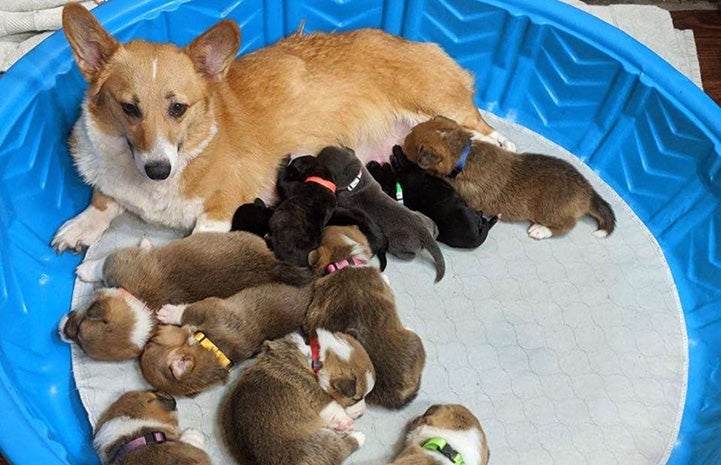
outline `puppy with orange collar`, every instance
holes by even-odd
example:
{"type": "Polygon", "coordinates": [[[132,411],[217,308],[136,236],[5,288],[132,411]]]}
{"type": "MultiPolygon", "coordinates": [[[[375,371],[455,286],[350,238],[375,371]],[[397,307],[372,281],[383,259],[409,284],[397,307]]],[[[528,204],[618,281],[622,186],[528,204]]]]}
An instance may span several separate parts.
{"type": "Polygon", "coordinates": [[[94,189],[91,203],[83,212],[60,227],[51,243],[57,250],[80,249],[95,242],[117,216],[127,209],[145,220],[188,231],[229,231],[235,208],[258,197],[271,201],[278,163],[287,153],[315,153],[328,144],[352,146],[364,163],[374,158],[387,159],[392,146],[399,143],[412,126],[437,114],[447,114],[481,137],[508,147],[513,145],[484,122],[475,106],[473,77],[435,44],[408,41],[378,30],[364,29],[341,33],[296,33],[272,45],[235,59],[241,42],[238,24],[226,19],[199,36],[186,47],[135,40],[121,45],[81,5],[72,3],[63,9],[63,28],[80,71],[89,83],[81,114],[70,136],[70,151],[80,176],[94,189]]]}
{"type": "Polygon", "coordinates": [[[132,391],[124,394],[102,414],[95,427],[93,443],[104,465],[153,465],[163,463],[205,465],[211,465],[210,459],[204,448],[204,436],[198,431],[189,429],[179,434],[175,399],[167,394],[155,391],[132,391]]]}

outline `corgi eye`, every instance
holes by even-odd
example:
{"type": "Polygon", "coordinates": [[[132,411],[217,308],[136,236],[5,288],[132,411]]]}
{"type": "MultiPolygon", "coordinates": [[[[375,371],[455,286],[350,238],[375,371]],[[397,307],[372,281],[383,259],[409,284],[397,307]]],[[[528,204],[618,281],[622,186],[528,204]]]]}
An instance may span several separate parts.
{"type": "Polygon", "coordinates": [[[135,118],[141,117],[141,113],[137,105],[130,103],[121,103],[121,107],[124,113],[130,117],[135,118]]]}
{"type": "Polygon", "coordinates": [[[169,115],[174,118],[179,118],[183,116],[186,111],[188,107],[188,105],[187,104],[179,103],[175,102],[177,103],[172,103],[169,108],[169,115]]]}

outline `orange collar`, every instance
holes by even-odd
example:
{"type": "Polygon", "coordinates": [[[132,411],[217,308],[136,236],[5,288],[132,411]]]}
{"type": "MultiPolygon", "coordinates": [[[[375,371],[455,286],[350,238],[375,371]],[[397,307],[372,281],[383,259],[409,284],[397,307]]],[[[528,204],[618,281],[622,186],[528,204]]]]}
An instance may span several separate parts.
{"type": "Polygon", "coordinates": [[[311,176],[307,178],[306,178],[304,182],[312,182],[320,185],[326,188],[335,194],[336,190],[336,185],[332,182],[330,181],[317,176],[311,176]]]}

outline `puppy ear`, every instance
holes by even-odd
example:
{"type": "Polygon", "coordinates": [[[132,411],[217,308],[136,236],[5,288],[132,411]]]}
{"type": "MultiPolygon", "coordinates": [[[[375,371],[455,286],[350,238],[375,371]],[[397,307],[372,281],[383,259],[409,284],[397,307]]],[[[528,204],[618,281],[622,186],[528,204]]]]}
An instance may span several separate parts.
{"type": "Polygon", "coordinates": [[[419,153],[418,162],[418,166],[425,169],[431,168],[437,165],[441,161],[441,157],[432,149],[424,147],[421,147],[419,153]]]}
{"type": "Polygon", "coordinates": [[[186,50],[197,69],[203,76],[209,79],[220,80],[225,77],[238,51],[240,44],[240,30],[237,24],[231,20],[224,20],[214,26],[191,42],[186,50]]]}
{"type": "Polygon", "coordinates": [[[64,32],[73,51],[75,60],[85,78],[89,81],[93,81],[100,71],[105,67],[112,55],[116,52],[120,45],[100,24],[94,16],[85,8],[78,3],[69,3],[63,8],[62,21],[64,32]]]}
{"type": "Polygon", "coordinates": [[[356,379],[347,379],[347,378],[333,383],[333,388],[347,398],[353,398],[356,394],[356,379]]]}
{"type": "Polygon", "coordinates": [[[320,259],[321,255],[319,251],[320,247],[319,249],[315,249],[310,251],[308,254],[308,262],[309,266],[313,267],[317,264],[320,259]]]}
{"type": "Polygon", "coordinates": [[[88,308],[85,314],[86,319],[99,321],[105,319],[106,307],[100,302],[96,301],[88,308]]]}
{"type": "Polygon", "coordinates": [[[362,345],[364,345],[364,342],[358,329],[351,327],[347,328],[346,328],[344,332],[349,335],[355,339],[362,345]]]}

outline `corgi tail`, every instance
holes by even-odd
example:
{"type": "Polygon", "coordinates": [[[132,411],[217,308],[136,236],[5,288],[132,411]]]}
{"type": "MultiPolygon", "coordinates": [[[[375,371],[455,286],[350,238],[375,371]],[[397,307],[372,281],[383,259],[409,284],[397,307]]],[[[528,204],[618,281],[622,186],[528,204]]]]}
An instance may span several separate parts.
{"type": "Polygon", "coordinates": [[[594,235],[598,237],[605,237],[609,235],[614,231],[616,224],[616,217],[609,203],[604,200],[599,194],[594,191],[591,199],[591,203],[589,213],[598,223],[598,230],[594,232],[594,235]]]}
{"type": "Polygon", "coordinates": [[[297,287],[308,285],[313,280],[314,276],[312,270],[306,267],[301,267],[290,263],[279,261],[272,267],[271,275],[274,281],[297,287]]]}

